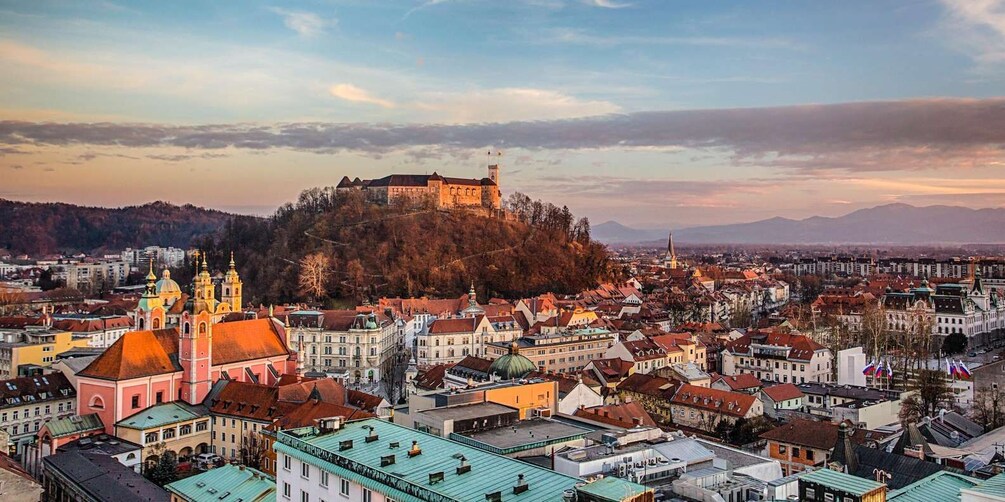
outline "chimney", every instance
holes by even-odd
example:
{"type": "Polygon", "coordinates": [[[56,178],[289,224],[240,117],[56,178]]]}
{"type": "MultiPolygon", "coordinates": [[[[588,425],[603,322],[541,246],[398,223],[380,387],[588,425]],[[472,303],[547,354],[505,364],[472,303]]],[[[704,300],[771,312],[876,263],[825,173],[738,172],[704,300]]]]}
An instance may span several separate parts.
{"type": "Polygon", "coordinates": [[[417,456],[421,454],[421,449],[418,444],[418,441],[414,441],[412,442],[412,446],[411,448],[407,454],[410,458],[413,457],[417,456]]]}

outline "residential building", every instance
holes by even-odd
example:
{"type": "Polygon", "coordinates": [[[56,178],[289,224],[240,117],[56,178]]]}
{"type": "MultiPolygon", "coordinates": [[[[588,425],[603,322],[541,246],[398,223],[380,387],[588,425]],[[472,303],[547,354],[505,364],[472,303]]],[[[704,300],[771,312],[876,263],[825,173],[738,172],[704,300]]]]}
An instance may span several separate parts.
{"type": "Polygon", "coordinates": [[[142,446],[124,439],[102,433],[93,436],[83,437],[60,445],[56,451],[57,453],[77,451],[92,454],[104,455],[115,459],[123,465],[137,473],[142,473],[142,446]]]}
{"type": "Polygon", "coordinates": [[[594,387],[599,387],[595,381],[590,380],[594,385],[590,386],[582,374],[576,375],[539,372],[535,371],[524,376],[529,380],[539,379],[553,381],[558,384],[558,413],[571,414],[581,407],[589,408],[603,404],[603,398],[594,387]]]}
{"type": "Polygon", "coordinates": [[[792,332],[788,333],[773,329],[766,332],[757,331],[748,333],[729,343],[722,353],[722,374],[727,375],[734,375],[742,373],[752,374],[760,380],[782,383],[805,383],[809,382],[826,383],[831,381],[832,367],[832,355],[830,350],[804,335],[792,332]]]}
{"type": "MultiPolygon", "coordinates": [[[[590,361],[602,358],[615,339],[614,333],[602,328],[587,327],[561,331],[555,331],[550,334],[525,335],[516,340],[521,355],[532,361],[540,371],[550,371],[562,373],[576,373],[584,369],[590,361]]],[[[486,358],[495,358],[507,354],[510,350],[511,343],[488,343],[486,347],[486,358]]]]}
{"type": "Polygon", "coordinates": [[[635,373],[620,382],[617,386],[617,395],[623,400],[630,400],[641,405],[646,412],[655,420],[660,423],[666,425],[673,423],[671,401],[682,384],[680,381],[673,380],[650,374],[635,373]]]}
{"type": "Polygon", "coordinates": [[[797,385],[805,397],[803,410],[814,416],[837,423],[847,420],[856,426],[868,429],[875,429],[899,421],[898,414],[901,408],[902,399],[907,396],[908,392],[893,390],[884,390],[868,387],[859,387],[847,385],[841,386],[811,383],[797,385]]]}
{"type": "Polygon", "coordinates": [[[132,330],[132,320],[127,315],[119,315],[103,316],[83,314],[71,314],[67,315],[52,315],[52,325],[54,329],[69,331],[75,339],[87,339],[87,347],[107,348],[127,332],[132,330]]]}
{"type": "Polygon", "coordinates": [[[75,404],[76,392],[66,377],[59,373],[45,375],[17,378],[0,381],[0,425],[10,438],[8,455],[19,456],[24,452],[26,445],[34,441],[36,435],[44,424],[53,419],[68,417],[76,414],[75,404]]]}
{"type": "Polygon", "coordinates": [[[75,338],[72,333],[62,330],[51,328],[49,318],[43,318],[41,326],[24,326],[20,329],[0,329],[0,378],[4,379],[30,375],[41,372],[45,368],[50,367],[55,360],[57,355],[72,349],[88,346],[88,340],[75,338]]]}
{"type": "Polygon", "coordinates": [[[56,272],[54,276],[64,279],[67,288],[85,292],[109,291],[116,287],[124,285],[131,269],[131,264],[123,260],[99,260],[101,261],[71,263],[56,266],[56,272]]]}
{"type": "Polygon", "coordinates": [[[760,391],[763,387],[763,383],[758,378],[751,374],[747,373],[740,373],[740,374],[728,376],[716,375],[712,378],[710,387],[721,390],[746,393],[753,395],[760,391]]]}
{"type": "Polygon", "coordinates": [[[322,372],[335,376],[345,382],[378,382],[396,361],[396,357],[404,348],[402,334],[397,324],[385,314],[374,312],[362,312],[354,310],[330,310],[326,311],[302,310],[290,313],[287,317],[289,333],[289,349],[299,354],[305,371],[322,372]]]}
{"type": "Polygon", "coordinates": [[[167,502],[169,497],[166,491],[112,457],[104,454],[81,451],[68,451],[45,457],[43,461],[43,484],[47,500],[73,502],[167,502]]]}
{"type": "Polygon", "coordinates": [[[80,416],[71,414],[67,416],[54,418],[45,422],[38,432],[36,441],[27,445],[22,457],[22,462],[27,470],[33,475],[40,476],[41,459],[56,452],[60,446],[82,438],[104,434],[104,427],[99,417],[95,414],[80,416]]]}
{"type": "Polygon", "coordinates": [[[886,502],[886,485],[871,479],[865,479],[829,469],[822,469],[807,474],[799,478],[799,500],[809,502],[886,502]]]}
{"type": "Polygon", "coordinates": [[[489,453],[477,448],[381,420],[371,419],[343,424],[340,420],[325,421],[321,427],[279,432],[275,447],[280,458],[280,467],[277,471],[278,501],[301,501],[336,500],[340,497],[365,502],[384,502],[390,500],[428,500],[465,502],[475,500],[520,500],[525,502],[561,500],[566,493],[581,494],[584,501],[653,501],[653,490],[640,485],[615,479],[591,490],[580,478],[562,474],[524,462],[489,453]]]}
{"type": "Polygon", "coordinates": [[[591,408],[581,408],[575,411],[574,416],[588,419],[594,422],[599,422],[611,427],[622,429],[632,429],[638,427],[656,427],[658,424],[640,404],[628,399],[623,402],[619,401],[591,408]]]}
{"type": "Polygon", "coordinates": [[[495,343],[506,347],[522,334],[523,330],[512,315],[490,317],[485,315],[477,315],[466,317],[436,319],[429,324],[428,329],[416,336],[416,361],[419,366],[430,366],[440,364],[450,364],[458,362],[467,356],[495,358],[486,345],[495,343]]]}
{"type": "MultiPolygon", "coordinates": [[[[766,441],[764,455],[780,461],[785,476],[804,471],[825,466],[838,439],[839,425],[824,421],[815,421],[796,418],[792,418],[784,424],[761,434],[760,438],[766,441]]],[[[887,435],[873,431],[848,427],[848,435],[854,443],[875,448],[885,439],[887,435]]]]}
{"type": "Polygon", "coordinates": [[[788,412],[802,410],[805,403],[805,396],[801,390],[795,385],[790,383],[771,386],[760,390],[759,395],[764,405],[765,414],[772,418],[779,418],[783,416],[788,412]]]}
{"type": "Polygon", "coordinates": [[[723,391],[715,389],[684,384],[678,389],[671,402],[671,411],[674,424],[701,430],[707,432],[714,432],[719,423],[724,422],[731,424],[740,418],[748,419],[763,415],[763,405],[758,397],[742,393],[723,391]]]}
{"type": "Polygon", "coordinates": [[[33,476],[20,467],[14,459],[4,453],[0,453],[0,497],[10,501],[41,501],[43,496],[43,489],[33,476]]]}
{"type": "Polygon", "coordinates": [[[204,405],[190,405],[182,401],[157,404],[146,408],[114,424],[115,436],[137,444],[143,447],[142,460],[146,468],[156,464],[162,455],[172,456],[180,463],[190,462],[193,456],[210,451],[211,437],[209,412],[204,405]]]}
{"type": "Polygon", "coordinates": [[[207,404],[211,418],[211,450],[224,458],[246,465],[260,465],[265,456],[265,448],[262,444],[261,431],[272,424],[285,410],[286,406],[279,407],[279,387],[238,381],[221,381],[207,399],[207,404]]]}

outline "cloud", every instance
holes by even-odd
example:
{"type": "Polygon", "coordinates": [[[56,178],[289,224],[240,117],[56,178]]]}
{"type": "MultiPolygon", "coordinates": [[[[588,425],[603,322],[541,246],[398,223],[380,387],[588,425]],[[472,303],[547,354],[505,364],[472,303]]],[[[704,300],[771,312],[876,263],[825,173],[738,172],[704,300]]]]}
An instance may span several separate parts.
{"type": "Polygon", "coordinates": [[[372,95],[367,91],[351,84],[338,84],[330,87],[329,91],[332,96],[348,101],[353,102],[363,103],[376,105],[385,108],[394,108],[396,104],[391,101],[379,98],[372,95]]]}
{"type": "Polygon", "coordinates": [[[688,36],[656,36],[634,35],[600,35],[576,28],[559,27],[554,29],[548,30],[539,35],[532,34],[530,40],[537,43],[550,45],[555,43],[601,47],[609,47],[627,45],[662,45],[724,47],[744,47],[786,49],[796,49],[800,47],[790,40],[782,38],[752,38],[730,37],[688,36]]]}
{"type": "Polygon", "coordinates": [[[620,9],[633,6],[629,3],[618,2],[611,0],[583,0],[585,4],[596,7],[610,9],[620,9]]]}
{"type": "Polygon", "coordinates": [[[413,14],[421,10],[437,5],[446,3],[452,0],[426,0],[406,12],[402,19],[407,19],[413,14]]]}
{"type": "Polygon", "coordinates": [[[945,27],[949,33],[946,38],[950,43],[971,56],[978,65],[979,70],[985,71],[1005,64],[1005,0],[940,0],[948,12],[945,27]]]}
{"type": "Polygon", "coordinates": [[[305,11],[291,10],[275,7],[269,8],[269,10],[283,17],[284,26],[298,33],[299,37],[310,38],[324,33],[328,27],[337,25],[337,19],[325,19],[317,14],[305,11]]]}
{"type": "Polygon", "coordinates": [[[534,121],[452,124],[379,124],[304,122],[271,124],[219,124],[194,126],[108,122],[102,123],[56,123],[0,120],[0,146],[33,146],[104,145],[128,147],[172,147],[215,150],[229,147],[262,151],[275,148],[325,153],[348,151],[381,154],[415,148],[437,147],[460,151],[478,151],[486,147],[531,150],[582,150],[587,149],[672,151],[682,149],[709,152],[740,166],[770,166],[805,176],[822,173],[899,171],[956,168],[1005,168],[1005,99],[929,99],[760,108],[642,112],[534,121]]]}
{"type": "Polygon", "coordinates": [[[609,102],[592,100],[582,100],[572,96],[551,90],[527,88],[501,88],[480,90],[458,93],[437,93],[427,94],[414,106],[420,110],[432,113],[430,118],[444,120],[454,123],[506,122],[534,117],[540,120],[561,119],[609,114],[619,111],[619,107],[609,102]]]}

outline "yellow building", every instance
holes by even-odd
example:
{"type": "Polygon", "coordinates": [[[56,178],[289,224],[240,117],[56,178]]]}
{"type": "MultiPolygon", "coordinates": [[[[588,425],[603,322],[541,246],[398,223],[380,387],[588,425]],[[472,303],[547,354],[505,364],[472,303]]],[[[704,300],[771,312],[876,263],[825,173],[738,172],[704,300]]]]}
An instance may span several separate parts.
{"type": "Polygon", "coordinates": [[[0,379],[6,379],[26,375],[32,366],[43,367],[49,367],[58,355],[68,350],[78,348],[87,348],[89,339],[85,338],[74,338],[71,332],[52,329],[44,326],[38,328],[30,327],[14,330],[0,330],[0,379]]]}
{"type": "Polygon", "coordinates": [[[517,409],[521,420],[532,418],[537,409],[537,414],[549,416],[557,411],[558,401],[558,381],[541,381],[518,385],[489,388],[484,391],[485,401],[511,407],[517,409]],[[546,413],[542,410],[550,410],[546,413]]]}
{"type": "Polygon", "coordinates": [[[173,402],[154,405],[126,418],[115,424],[115,436],[143,446],[142,457],[145,469],[157,463],[162,455],[172,455],[181,463],[189,462],[194,455],[209,452],[211,443],[210,428],[210,417],[206,411],[182,402],[173,402]]]}

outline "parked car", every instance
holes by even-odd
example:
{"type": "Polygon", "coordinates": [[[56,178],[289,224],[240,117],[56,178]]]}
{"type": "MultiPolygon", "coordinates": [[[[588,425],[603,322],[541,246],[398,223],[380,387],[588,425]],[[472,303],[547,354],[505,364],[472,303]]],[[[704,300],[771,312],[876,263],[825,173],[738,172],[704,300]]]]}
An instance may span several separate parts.
{"type": "Polygon", "coordinates": [[[197,469],[208,470],[218,466],[222,463],[222,459],[219,455],[211,453],[203,453],[195,457],[193,461],[197,469]]]}

